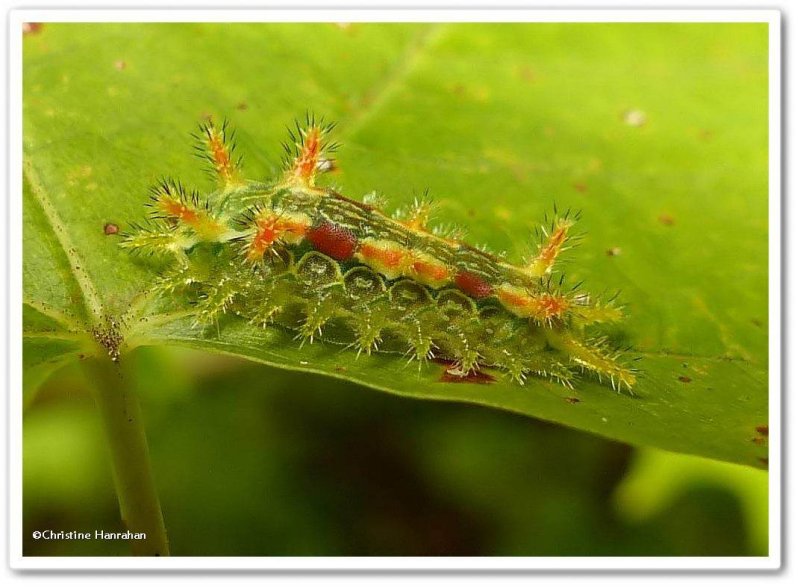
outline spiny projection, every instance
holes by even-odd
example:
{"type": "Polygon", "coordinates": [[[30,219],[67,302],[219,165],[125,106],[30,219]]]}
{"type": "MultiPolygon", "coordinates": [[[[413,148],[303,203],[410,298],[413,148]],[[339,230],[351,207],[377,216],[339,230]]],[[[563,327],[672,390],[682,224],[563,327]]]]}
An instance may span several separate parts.
{"type": "Polygon", "coordinates": [[[357,355],[382,351],[403,353],[412,361],[447,360],[451,374],[465,376],[485,368],[500,369],[522,384],[530,376],[547,378],[572,388],[577,371],[591,372],[617,390],[635,385],[635,370],[620,362],[621,353],[610,346],[604,337],[591,334],[597,324],[620,321],[622,310],[611,300],[599,300],[555,277],[556,260],[575,240],[572,230],[580,214],[555,214],[539,230],[537,250],[520,265],[464,242],[458,230],[429,226],[436,206],[427,194],[393,216],[382,211],[374,193],[355,201],[317,183],[318,178],[336,167],[333,154],[339,146],[328,138],[335,126],[308,114],[303,124],[296,122],[285,145],[284,173],[272,182],[245,180],[227,121],[218,127],[208,120],[195,132],[196,152],[206,163],[219,188],[203,197],[172,179],[163,179],[151,191],[149,220],[133,225],[125,235],[121,245],[135,253],[164,256],[173,263],[158,279],[159,292],[195,310],[197,325],[213,325],[223,314],[235,314],[264,329],[276,325],[294,330],[302,343],[336,343],[353,348],[357,355]]]}

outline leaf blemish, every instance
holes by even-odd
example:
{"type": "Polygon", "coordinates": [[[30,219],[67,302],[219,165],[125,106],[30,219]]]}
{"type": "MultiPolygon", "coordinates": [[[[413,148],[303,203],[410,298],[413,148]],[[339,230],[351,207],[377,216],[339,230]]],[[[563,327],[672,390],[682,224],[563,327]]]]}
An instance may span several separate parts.
{"type": "Polygon", "coordinates": [[[673,226],[675,223],[675,219],[672,215],[665,213],[658,216],[658,221],[662,224],[666,226],[673,226]]]}
{"type": "Polygon", "coordinates": [[[104,234],[107,235],[114,235],[119,233],[119,226],[113,223],[106,223],[103,228],[104,234]]]}
{"type": "Polygon", "coordinates": [[[692,381],[693,380],[689,377],[684,375],[682,375],[678,377],[678,380],[684,383],[688,383],[692,381]]]}
{"type": "Polygon", "coordinates": [[[466,383],[489,384],[496,382],[496,378],[490,374],[479,369],[470,371],[464,374],[458,372],[458,365],[446,360],[433,360],[446,366],[439,380],[441,383],[466,383]]]}

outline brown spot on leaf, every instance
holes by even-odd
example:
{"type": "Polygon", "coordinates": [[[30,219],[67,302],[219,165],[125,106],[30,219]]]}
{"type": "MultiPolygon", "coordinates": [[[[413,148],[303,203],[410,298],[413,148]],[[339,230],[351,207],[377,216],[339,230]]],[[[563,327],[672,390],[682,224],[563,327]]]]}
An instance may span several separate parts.
{"type": "Polygon", "coordinates": [[[490,374],[480,371],[471,371],[465,375],[451,374],[449,370],[445,370],[439,380],[440,382],[447,383],[466,383],[487,384],[491,384],[495,382],[496,378],[490,374]]]}
{"type": "Polygon", "coordinates": [[[104,234],[107,235],[113,235],[118,234],[119,230],[119,226],[113,223],[106,223],[103,228],[104,234]]]}
{"type": "Polygon", "coordinates": [[[239,110],[246,110],[248,109],[248,105],[245,101],[241,101],[236,105],[236,109],[239,110]]]}
{"type": "Polygon", "coordinates": [[[445,366],[444,371],[438,381],[445,383],[467,383],[490,384],[495,382],[496,378],[490,374],[482,371],[480,369],[472,370],[468,374],[463,374],[454,373],[458,366],[449,359],[438,357],[434,357],[432,362],[445,366]]]}
{"type": "Polygon", "coordinates": [[[518,70],[518,74],[521,79],[527,82],[534,82],[536,79],[536,75],[534,71],[531,67],[527,65],[522,65],[518,70]]]}
{"type": "Polygon", "coordinates": [[[669,214],[665,213],[658,216],[658,221],[662,224],[666,226],[673,226],[675,223],[675,218],[669,214]]]}
{"type": "Polygon", "coordinates": [[[708,129],[701,129],[698,133],[698,139],[702,141],[708,141],[712,139],[714,135],[713,131],[712,131],[708,129]]]}
{"type": "Polygon", "coordinates": [[[565,397],[565,399],[568,403],[572,404],[576,404],[581,402],[581,399],[577,397],[565,397]]]}
{"type": "Polygon", "coordinates": [[[758,319],[756,318],[752,318],[751,321],[752,324],[757,327],[761,327],[763,323],[758,319]]]}
{"type": "Polygon", "coordinates": [[[754,444],[762,446],[765,444],[765,439],[762,437],[753,437],[751,440],[754,444]]]}
{"type": "Polygon", "coordinates": [[[684,383],[688,383],[692,381],[693,380],[689,377],[684,375],[682,375],[678,377],[678,380],[684,383]]]}
{"type": "Polygon", "coordinates": [[[769,463],[768,458],[763,457],[759,457],[758,460],[759,462],[768,467],[769,463]]]}
{"type": "Polygon", "coordinates": [[[754,428],[759,435],[765,436],[769,436],[769,430],[768,425],[761,425],[754,428]]]}
{"type": "Polygon", "coordinates": [[[122,70],[126,69],[127,65],[125,61],[123,60],[118,60],[114,62],[114,65],[115,69],[122,71],[122,70]]]}
{"type": "Polygon", "coordinates": [[[29,22],[31,23],[22,23],[22,30],[23,34],[27,35],[32,34],[36,34],[40,33],[43,27],[42,23],[29,22]]]}
{"type": "Polygon", "coordinates": [[[606,251],[606,255],[610,257],[614,257],[620,255],[622,251],[620,247],[615,246],[615,247],[610,248],[606,251]]]}
{"type": "Polygon", "coordinates": [[[588,185],[584,182],[576,182],[573,184],[573,188],[578,192],[583,193],[587,192],[588,188],[588,185]]]}

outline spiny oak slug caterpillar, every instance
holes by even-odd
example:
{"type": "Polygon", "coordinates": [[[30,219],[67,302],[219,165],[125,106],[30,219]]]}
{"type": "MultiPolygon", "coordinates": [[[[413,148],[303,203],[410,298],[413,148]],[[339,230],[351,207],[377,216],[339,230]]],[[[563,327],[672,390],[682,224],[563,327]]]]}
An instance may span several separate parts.
{"type": "Polygon", "coordinates": [[[588,371],[609,380],[615,390],[634,386],[636,371],[619,363],[620,352],[611,348],[606,339],[587,334],[597,324],[620,320],[623,312],[610,301],[599,301],[553,278],[554,263],[571,238],[570,231],[579,215],[557,215],[541,233],[537,252],[520,265],[463,242],[456,233],[428,228],[433,202],[419,199],[402,215],[387,216],[370,197],[360,202],[315,184],[319,176],[332,169],[337,145],[328,139],[334,126],[307,115],[304,127],[298,122],[285,145],[285,172],[273,182],[245,180],[229,126],[203,122],[195,135],[197,152],[207,163],[219,187],[204,197],[167,178],[151,189],[150,219],[126,233],[121,245],[132,252],[168,256],[172,263],[156,282],[161,294],[179,298],[194,308],[197,325],[212,325],[224,314],[235,314],[261,327],[276,325],[294,330],[303,342],[323,341],[346,345],[365,355],[377,350],[402,353],[419,362],[434,359],[450,362],[450,375],[466,376],[483,368],[499,368],[521,384],[532,374],[572,387],[576,371],[588,371]]]}

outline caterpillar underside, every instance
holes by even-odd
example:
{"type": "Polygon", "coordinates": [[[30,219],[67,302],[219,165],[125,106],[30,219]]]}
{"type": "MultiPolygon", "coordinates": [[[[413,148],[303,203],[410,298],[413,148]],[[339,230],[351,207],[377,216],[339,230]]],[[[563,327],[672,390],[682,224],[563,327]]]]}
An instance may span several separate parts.
{"type": "Polygon", "coordinates": [[[157,282],[162,295],[178,298],[196,311],[197,325],[213,325],[223,314],[235,314],[261,327],[279,326],[295,330],[301,343],[323,341],[349,346],[358,354],[385,351],[405,354],[410,361],[447,360],[451,374],[466,376],[483,368],[498,368],[522,384],[532,374],[572,387],[576,371],[590,371],[617,389],[633,387],[636,371],[619,363],[620,354],[600,336],[590,336],[596,324],[621,320],[622,312],[612,301],[598,301],[552,277],[556,258],[567,246],[576,215],[556,216],[542,232],[538,250],[524,264],[514,265],[500,257],[464,243],[453,231],[428,228],[433,203],[425,199],[414,203],[403,215],[388,216],[379,209],[372,194],[362,202],[346,198],[332,189],[315,186],[317,177],[333,168],[332,152],[338,147],[326,140],[333,127],[308,117],[304,127],[297,125],[286,148],[286,172],[273,183],[243,180],[228,125],[202,124],[197,135],[198,152],[208,163],[219,189],[203,197],[169,179],[152,188],[150,220],[129,230],[121,244],[133,252],[162,255],[174,260],[157,282]]]}

